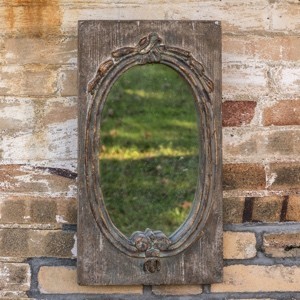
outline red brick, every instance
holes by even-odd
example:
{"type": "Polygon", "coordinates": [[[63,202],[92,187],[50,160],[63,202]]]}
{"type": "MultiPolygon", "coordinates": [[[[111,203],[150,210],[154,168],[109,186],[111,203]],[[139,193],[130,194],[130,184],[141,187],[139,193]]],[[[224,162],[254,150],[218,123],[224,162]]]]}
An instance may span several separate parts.
{"type": "Polygon", "coordinates": [[[300,100],[284,100],[286,101],[282,101],[278,102],[272,106],[264,109],[263,116],[263,123],[265,126],[274,125],[278,126],[293,125],[300,125],[300,100]]]}
{"type": "Polygon", "coordinates": [[[224,164],[223,167],[223,186],[224,190],[228,190],[241,189],[245,190],[260,189],[264,189],[266,185],[266,182],[264,166],[259,164],[224,164]]]}
{"type": "Polygon", "coordinates": [[[239,126],[246,125],[250,123],[254,116],[256,106],[256,102],[252,101],[227,101],[223,103],[222,108],[222,125],[225,126],[239,126]]]}

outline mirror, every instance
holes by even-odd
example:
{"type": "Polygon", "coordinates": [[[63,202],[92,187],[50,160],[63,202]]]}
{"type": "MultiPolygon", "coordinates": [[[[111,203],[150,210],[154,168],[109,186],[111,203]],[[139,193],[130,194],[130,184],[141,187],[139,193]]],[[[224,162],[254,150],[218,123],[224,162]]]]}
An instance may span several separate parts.
{"type": "Polygon", "coordinates": [[[99,160],[100,166],[100,184],[106,208],[113,223],[121,232],[129,237],[135,231],[143,231],[147,228],[154,230],[160,230],[169,235],[179,227],[187,217],[193,202],[197,185],[199,158],[199,145],[198,114],[196,113],[194,96],[188,82],[184,79],[173,69],[163,64],[149,64],[141,66],[135,66],[124,72],[114,83],[108,95],[101,115],[99,160]]]}
{"type": "Polygon", "coordinates": [[[77,272],[79,285],[158,285],[209,284],[222,281],[222,190],[221,171],[222,165],[221,124],[221,27],[218,21],[130,21],[89,21],[80,21],[78,35],[79,46],[78,51],[79,84],[78,111],[78,216],[77,228],[78,244],[77,272]]]}

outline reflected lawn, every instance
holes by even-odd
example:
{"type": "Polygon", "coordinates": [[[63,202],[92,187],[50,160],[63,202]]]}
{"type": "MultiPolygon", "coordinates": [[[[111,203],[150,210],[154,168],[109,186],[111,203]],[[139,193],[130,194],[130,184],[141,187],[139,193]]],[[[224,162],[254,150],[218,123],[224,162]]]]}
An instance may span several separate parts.
{"type": "Polygon", "coordinates": [[[195,180],[193,180],[197,174],[195,167],[199,158],[195,156],[164,157],[160,156],[156,157],[132,160],[102,159],[100,164],[101,174],[105,174],[105,178],[110,178],[113,180],[102,180],[101,185],[102,191],[105,197],[105,202],[110,215],[115,225],[125,234],[129,235],[137,230],[143,231],[148,227],[154,230],[162,230],[167,234],[171,234],[185,219],[188,213],[195,194],[195,180]]]}
{"type": "Polygon", "coordinates": [[[174,70],[159,64],[131,68],[120,77],[111,89],[101,117],[100,181],[106,207],[113,222],[124,234],[128,235],[137,230],[143,231],[148,227],[154,230],[161,230],[167,234],[173,233],[185,219],[189,211],[194,197],[198,172],[198,155],[199,147],[198,140],[197,119],[193,96],[189,86],[174,70]]]}

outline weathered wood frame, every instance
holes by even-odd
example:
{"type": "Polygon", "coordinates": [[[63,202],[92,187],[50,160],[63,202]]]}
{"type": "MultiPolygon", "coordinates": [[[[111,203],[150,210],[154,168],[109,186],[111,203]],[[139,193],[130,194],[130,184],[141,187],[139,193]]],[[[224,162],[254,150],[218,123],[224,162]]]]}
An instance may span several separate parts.
{"type": "Polygon", "coordinates": [[[183,21],[84,21],[79,23],[79,172],[78,265],[78,283],[91,285],[104,284],[168,284],[209,283],[221,281],[222,271],[221,150],[221,31],[219,22],[183,21]],[[110,89],[119,76],[133,66],[148,63],[162,63],[176,70],[191,86],[195,99],[196,108],[200,120],[199,129],[200,149],[199,172],[197,189],[191,212],[185,223],[168,238],[160,231],[153,232],[149,230],[134,233],[129,239],[117,229],[109,218],[100,189],[99,158],[100,124],[101,113],[110,89]]]}

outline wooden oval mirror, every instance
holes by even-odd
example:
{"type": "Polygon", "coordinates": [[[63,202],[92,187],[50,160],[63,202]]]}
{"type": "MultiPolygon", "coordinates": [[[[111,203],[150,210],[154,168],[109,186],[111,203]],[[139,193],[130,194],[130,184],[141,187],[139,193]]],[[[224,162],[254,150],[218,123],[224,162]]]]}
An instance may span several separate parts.
{"type": "Polygon", "coordinates": [[[205,284],[220,281],[222,276],[221,143],[221,32],[219,22],[183,21],[83,21],[79,27],[79,150],[78,175],[79,212],[78,227],[78,280],[80,284],[100,285],[116,285],[205,284]]]}

